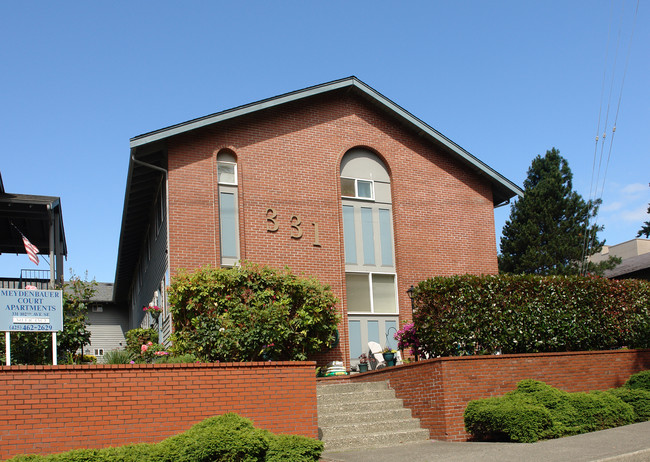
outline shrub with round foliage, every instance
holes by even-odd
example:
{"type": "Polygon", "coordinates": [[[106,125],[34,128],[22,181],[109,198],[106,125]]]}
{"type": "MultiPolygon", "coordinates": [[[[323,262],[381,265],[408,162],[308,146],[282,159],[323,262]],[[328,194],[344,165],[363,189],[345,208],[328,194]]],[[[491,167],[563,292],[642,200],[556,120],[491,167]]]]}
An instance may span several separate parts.
{"type": "Polygon", "coordinates": [[[474,435],[475,439],[521,442],[534,442],[542,439],[555,438],[600,430],[633,423],[637,418],[633,406],[621,399],[614,393],[600,391],[569,393],[535,380],[524,380],[519,382],[516,389],[502,396],[468,402],[464,417],[466,430],[474,435]]]}
{"type": "Polygon", "coordinates": [[[646,370],[635,374],[630,377],[624,386],[631,389],[642,389],[650,392],[650,370],[646,370]]]}
{"type": "Polygon", "coordinates": [[[336,339],[336,330],[339,318],[336,308],[337,301],[330,289],[314,279],[299,278],[286,269],[282,271],[251,264],[245,264],[240,267],[230,268],[204,268],[192,273],[183,272],[174,278],[169,291],[169,299],[173,316],[174,332],[172,339],[174,354],[192,353],[201,361],[306,360],[310,355],[332,347],[336,339]]]}
{"type": "Polygon", "coordinates": [[[632,388],[622,387],[619,388],[608,390],[609,393],[632,406],[636,415],[636,422],[642,422],[650,420],[650,390],[646,390],[641,388],[632,388]]]}

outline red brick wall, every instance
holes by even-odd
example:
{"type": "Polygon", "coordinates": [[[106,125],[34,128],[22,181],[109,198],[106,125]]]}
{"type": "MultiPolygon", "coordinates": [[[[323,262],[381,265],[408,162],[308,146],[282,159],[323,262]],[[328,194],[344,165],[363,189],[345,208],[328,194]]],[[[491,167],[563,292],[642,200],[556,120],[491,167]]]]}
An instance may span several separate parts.
{"type": "Polygon", "coordinates": [[[65,366],[0,366],[0,455],[2,460],[17,454],[61,452],[75,448],[116,446],[135,442],[154,442],[184,431],[201,420],[228,412],[235,412],[252,420],[256,426],[275,432],[318,437],[314,362],[277,362],[273,363],[233,363],[209,364],[65,366]]]}
{"type": "Polygon", "coordinates": [[[414,416],[420,419],[423,428],[429,428],[431,439],[454,441],[466,441],[469,435],[464,431],[463,413],[469,401],[489,397],[502,395],[514,389],[519,381],[526,379],[536,379],[569,392],[603,390],[620,386],[633,374],[640,371],[650,369],[650,350],[619,350],[605,351],[487,356],[473,356],[438,358],[351,376],[350,381],[379,381],[388,380],[397,397],[404,400],[404,405],[412,410],[414,416]]]}
{"type": "Polygon", "coordinates": [[[410,302],[405,291],[411,284],[436,275],[497,273],[497,264],[492,197],[489,183],[446,153],[439,151],[359,99],[348,94],[333,94],[264,111],[172,138],[168,142],[170,243],[170,255],[172,274],[180,268],[193,269],[206,265],[219,265],[219,236],[216,173],[216,154],[225,147],[237,155],[241,259],[281,267],[288,266],[295,272],[314,276],[330,286],[341,301],[340,347],[319,360],[347,359],[349,355],[345,297],[345,272],[340,191],[340,160],[349,149],[360,146],[369,148],[383,158],[391,176],[395,249],[401,319],[410,319],[410,302]],[[300,216],[304,235],[301,239],[291,239],[291,215],[300,216]],[[266,210],[275,209],[280,229],[273,233],[267,231],[266,210]],[[314,246],[314,222],[318,223],[321,246],[314,246]]]}

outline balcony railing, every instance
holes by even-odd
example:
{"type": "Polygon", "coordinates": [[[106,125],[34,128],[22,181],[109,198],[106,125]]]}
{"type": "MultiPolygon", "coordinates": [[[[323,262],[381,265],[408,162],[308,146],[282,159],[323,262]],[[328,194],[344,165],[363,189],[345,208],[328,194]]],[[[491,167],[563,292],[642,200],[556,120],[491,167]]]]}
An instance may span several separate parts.
{"type": "Polygon", "coordinates": [[[50,288],[50,270],[42,270],[22,269],[19,278],[0,277],[0,288],[11,289],[24,289],[30,286],[35,287],[38,289],[46,289],[50,288]]]}

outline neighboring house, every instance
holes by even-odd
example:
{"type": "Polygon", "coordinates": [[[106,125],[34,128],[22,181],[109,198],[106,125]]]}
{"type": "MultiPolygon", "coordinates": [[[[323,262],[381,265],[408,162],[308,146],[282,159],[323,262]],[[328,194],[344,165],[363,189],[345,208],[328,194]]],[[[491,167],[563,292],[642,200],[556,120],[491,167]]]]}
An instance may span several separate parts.
{"type": "Polygon", "coordinates": [[[126,310],[113,302],[113,289],[114,285],[109,283],[99,283],[95,286],[96,291],[89,304],[87,316],[89,322],[88,329],[91,333],[90,344],[84,346],[84,354],[96,356],[100,363],[105,353],[112,350],[123,349],[126,347],[125,333],[128,329],[128,315],[126,310]]]}
{"type": "Polygon", "coordinates": [[[385,345],[402,322],[411,319],[411,306],[406,289],[424,279],[435,275],[471,274],[494,274],[498,273],[493,209],[524,193],[520,188],[437,131],[353,76],[257,102],[140,135],[132,139],[115,283],[115,301],[129,305],[129,328],[149,325],[152,321],[143,316],[142,306],[152,303],[165,309],[160,320],[161,338],[167,339],[171,329],[165,294],[171,276],[181,269],[193,270],[206,265],[231,266],[242,260],[279,267],[289,266],[295,273],[314,276],[331,287],[340,301],[340,345],[317,360],[341,360],[352,364],[371,339],[385,345]]]}
{"type": "Polygon", "coordinates": [[[604,276],[611,279],[639,279],[650,280],[650,239],[640,239],[636,238],[616,245],[608,246],[604,246],[599,254],[593,255],[590,259],[595,263],[605,260],[612,256],[620,257],[622,262],[613,269],[605,271],[604,276]]]}

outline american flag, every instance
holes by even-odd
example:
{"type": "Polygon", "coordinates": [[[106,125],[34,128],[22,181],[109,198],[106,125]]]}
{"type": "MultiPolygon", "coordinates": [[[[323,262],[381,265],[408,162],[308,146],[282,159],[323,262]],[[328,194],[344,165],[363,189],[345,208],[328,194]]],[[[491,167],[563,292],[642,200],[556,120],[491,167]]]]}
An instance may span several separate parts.
{"type": "Polygon", "coordinates": [[[37,254],[39,253],[39,249],[34,245],[23,235],[22,237],[25,249],[27,253],[30,260],[37,265],[39,264],[39,259],[37,254]]]}

